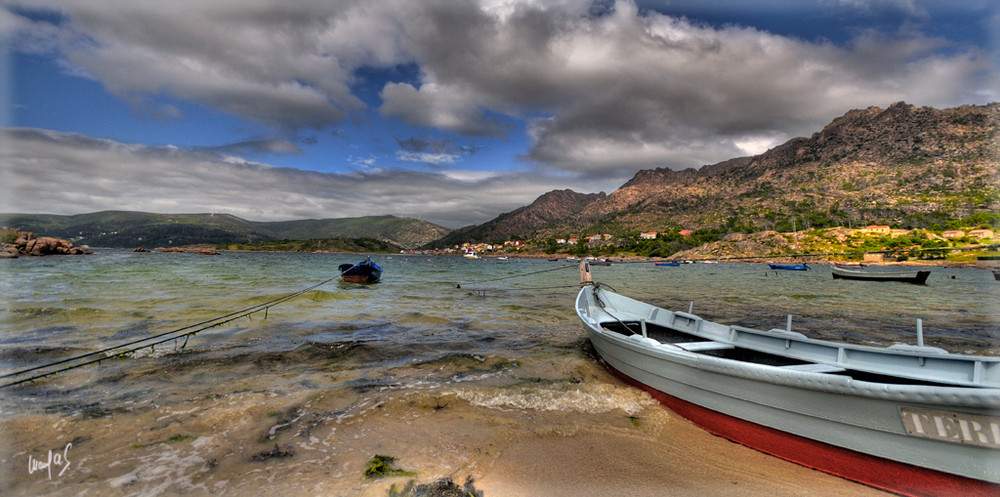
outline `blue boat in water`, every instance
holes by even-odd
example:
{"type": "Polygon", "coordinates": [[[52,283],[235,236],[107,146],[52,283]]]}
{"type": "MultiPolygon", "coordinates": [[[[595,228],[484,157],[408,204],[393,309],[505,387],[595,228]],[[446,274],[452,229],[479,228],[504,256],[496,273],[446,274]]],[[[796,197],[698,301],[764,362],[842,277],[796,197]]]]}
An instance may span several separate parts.
{"type": "Polygon", "coordinates": [[[809,268],[806,263],[800,264],[786,264],[768,263],[768,265],[771,269],[778,270],[808,270],[809,268]]]}
{"type": "Polygon", "coordinates": [[[369,255],[365,260],[357,264],[342,264],[339,267],[343,281],[353,283],[373,283],[378,282],[381,276],[383,268],[372,261],[369,255]]]}
{"type": "Polygon", "coordinates": [[[670,267],[675,266],[679,266],[681,262],[677,261],[660,261],[653,263],[657,266],[668,266],[670,267]]]}

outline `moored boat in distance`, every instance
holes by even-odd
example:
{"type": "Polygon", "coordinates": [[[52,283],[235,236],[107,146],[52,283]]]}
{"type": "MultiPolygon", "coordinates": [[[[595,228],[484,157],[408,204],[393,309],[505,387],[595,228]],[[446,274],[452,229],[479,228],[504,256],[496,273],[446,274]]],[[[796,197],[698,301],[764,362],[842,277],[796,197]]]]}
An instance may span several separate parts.
{"type": "Polygon", "coordinates": [[[901,271],[885,271],[881,272],[850,269],[835,265],[831,266],[832,276],[835,279],[893,282],[902,282],[914,284],[925,284],[930,274],[931,270],[901,271]]]}
{"type": "Polygon", "coordinates": [[[377,282],[380,280],[383,268],[372,261],[369,255],[365,260],[357,264],[341,264],[339,268],[343,282],[368,284],[377,282]]]}
{"type": "Polygon", "coordinates": [[[680,266],[681,263],[678,261],[657,261],[653,264],[656,266],[672,267],[676,266],[680,266]]]}
{"type": "MultiPolygon", "coordinates": [[[[632,299],[590,281],[590,268],[581,264],[582,285],[574,306],[601,361],[619,378],[643,389],[675,412],[712,433],[784,459],[895,493],[912,496],[1000,495],[1000,357],[953,354],[938,348],[919,345],[868,346],[813,339],[787,329],[760,330],[711,322],[689,312],[671,311],[632,299]]],[[[923,342],[918,323],[918,344],[923,342]]]]}
{"type": "Polygon", "coordinates": [[[807,264],[789,264],[771,263],[767,263],[770,268],[774,270],[808,270],[809,268],[807,264]]]}

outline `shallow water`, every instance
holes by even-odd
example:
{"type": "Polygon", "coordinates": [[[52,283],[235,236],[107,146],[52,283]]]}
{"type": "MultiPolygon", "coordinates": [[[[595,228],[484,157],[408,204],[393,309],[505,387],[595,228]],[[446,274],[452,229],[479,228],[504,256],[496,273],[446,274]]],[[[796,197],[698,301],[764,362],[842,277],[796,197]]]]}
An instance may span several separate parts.
{"type": "MultiPolygon", "coordinates": [[[[386,495],[390,482],[361,478],[364,463],[377,452],[395,456],[422,480],[496,475],[505,450],[520,442],[611,432],[656,441],[671,415],[645,394],[621,384],[596,364],[572,307],[580,276],[575,264],[528,259],[510,261],[395,255],[372,257],[385,268],[382,282],[368,286],[331,282],[264,312],[198,333],[185,344],[169,343],[1,391],[0,414],[5,435],[0,447],[3,486],[13,495],[172,495],[177,494],[386,495]],[[63,455],[71,464],[31,472],[30,461],[49,460],[49,451],[63,455]]],[[[7,373],[189,325],[285,296],[335,276],[339,264],[359,261],[358,255],[227,253],[217,256],[100,250],[93,256],[0,260],[4,297],[1,308],[0,371],[7,373]]],[[[871,344],[916,343],[916,318],[922,318],[925,343],[957,352],[998,354],[999,284],[984,270],[935,268],[926,286],[834,280],[824,265],[807,272],[775,272],[760,264],[698,264],[668,267],[632,263],[593,268],[594,279],[632,297],[673,309],[689,309],[710,320],[759,328],[785,328],[787,313],[793,314],[793,329],[809,335],[871,344]]]]}

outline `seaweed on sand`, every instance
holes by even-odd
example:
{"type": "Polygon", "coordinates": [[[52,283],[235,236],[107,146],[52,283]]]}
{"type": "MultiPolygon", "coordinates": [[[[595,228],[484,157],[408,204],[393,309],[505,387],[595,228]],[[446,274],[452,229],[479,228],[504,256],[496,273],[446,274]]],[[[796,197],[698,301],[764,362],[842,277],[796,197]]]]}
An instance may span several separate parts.
{"type": "Polygon", "coordinates": [[[390,489],[388,493],[389,497],[484,497],[483,492],[475,489],[473,484],[473,480],[470,476],[463,486],[459,487],[449,478],[442,478],[431,484],[425,484],[415,485],[413,480],[409,481],[402,489],[397,489],[395,483],[390,489]]]}
{"type": "Polygon", "coordinates": [[[395,458],[390,456],[375,454],[367,464],[364,473],[365,478],[376,478],[388,476],[411,476],[417,474],[415,473],[402,470],[394,466],[395,458]]]}
{"type": "Polygon", "coordinates": [[[279,459],[291,457],[294,455],[293,451],[280,449],[276,443],[271,450],[258,453],[251,456],[251,461],[257,462],[261,462],[273,459],[279,459]]]}

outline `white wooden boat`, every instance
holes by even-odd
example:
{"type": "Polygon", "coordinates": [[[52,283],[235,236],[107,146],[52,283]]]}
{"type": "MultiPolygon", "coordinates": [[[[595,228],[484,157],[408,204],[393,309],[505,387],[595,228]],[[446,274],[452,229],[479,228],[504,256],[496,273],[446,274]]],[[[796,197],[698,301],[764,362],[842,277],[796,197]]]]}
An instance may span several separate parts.
{"type": "Polygon", "coordinates": [[[898,282],[902,282],[916,284],[924,284],[930,274],[931,270],[899,271],[880,271],[882,272],[857,270],[835,265],[831,267],[832,275],[834,279],[841,279],[867,281],[898,282]]]}
{"type": "Polygon", "coordinates": [[[1000,357],[951,354],[939,348],[899,344],[883,348],[811,339],[789,329],[759,330],[711,322],[689,312],[669,311],[618,294],[604,286],[589,282],[589,265],[580,264],[584,282],[574,305],[602,362],[620,378],[643,389],[677,413],[717,435],[800,464],[906,496],[1000,495],[1000,357]]]}

